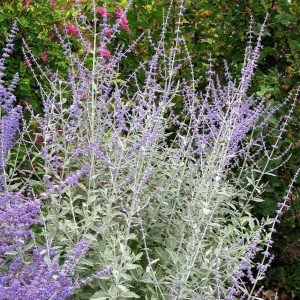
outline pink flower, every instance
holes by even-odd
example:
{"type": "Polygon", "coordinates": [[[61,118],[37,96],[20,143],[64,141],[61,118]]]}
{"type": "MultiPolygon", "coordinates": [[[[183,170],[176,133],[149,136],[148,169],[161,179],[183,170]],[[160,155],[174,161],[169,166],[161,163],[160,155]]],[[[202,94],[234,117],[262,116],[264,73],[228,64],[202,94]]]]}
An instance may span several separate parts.
{"type": "Polygon", "coordinates": [[[99,55],[104,58],[111,59],[112,57],[111,53],[110,52],[107,48],[101,48],[99,52],[99,55]]]}
{"type": "Polygon", "coordinates": [[[23,6],[27,6],[30,2],[30,0],[23,0],[23,6]]]}
{"type": "Polygon", "coordinates": [[[124,16],[124,12],[123,11],[120,7],[116,7],[115,10],[115,14],[118,19],[122,18],[124,16]]]}
{"type": "Polygon", "coordinates": [[[106,17],[110,15],[109,14],[105,8],[101,7],[98,7],[95,9],[96,13],[100,14],[102,17],[106,17]]]}
{"type": "Polygon", "coordinates": [[[127,18],[126,17],[122,17],[120,23],[122,28],[127,32],[128,32],[130,31],[127,18]]]}
{"type": "Polygon", "coordinates": [[[108,37],[110,37],[112,34],[113,33],[111,29],[107,29],[105,32],[105,36],[108,37]]]}
{"type": "Polygon", "coordinates": [[[71,35],[72,36],[78,36],[79,32],[78,34],[78,30],[75,25],[71,24],[67,24],[66,26],[66,30],[67,34],[71,35]]]}
{"type": "Polygon", "coordinates": [[[129,32],[129,28],[128,21],[125,15],[123,10],[119,7],[116,7],[115,12],[117,19],[120,19],[120,23],[122,28],[127,32],[129,32]]]}
{"type": "Polygon", "coordinates": [[[30,65],[30,60],[29,59],[25,59],[23,62],[25,68],[28,68],[30,65]]]}
{"type": "Polygon", "coordinates": [[[50,5],[54,8],[56,5],[56,1],[54,0],[50,0],[50,5]]]}
{"type": "Polygon", "coordinates": [[[47,53],[43,52],[45,53],[40,54],[42,55],[40,56],[43,61],[46,61],[48,57],[47,53]]]}

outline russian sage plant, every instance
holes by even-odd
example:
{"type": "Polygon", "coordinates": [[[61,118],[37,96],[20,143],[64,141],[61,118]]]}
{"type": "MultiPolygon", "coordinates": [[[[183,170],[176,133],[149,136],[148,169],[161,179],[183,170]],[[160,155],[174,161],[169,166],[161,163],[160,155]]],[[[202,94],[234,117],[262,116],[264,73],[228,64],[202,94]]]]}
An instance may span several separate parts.
{"type": "MultiPolygon", "coordinates": [[[[30,134],[21,135],[24,148],[19,151],[34,168],[23,184],[41,201],[42,233],[36,235],[36,243],[46,246],[45,259],[53,262],[53,251],[61,271],[73,284],[74,299],[122,299],[131,298],[154,299],[259,299],[260,289],[255,288],[273,259],[270,250],[275,225],[285,210],[293,182],[284,201],[280,203],[275,217],[258,221],[251,213],[253,203],[260,200],[264,189],[263,176],[274,171],[273,163],[288,155],[278,153],[278,146],[295,105],[296,97],[291,94],[283,103],[291,105],[288,115],[284,115],[277,131],[278,138],[270,150],[265,143],[269,133],[268,121],[281,107],[270,107],[264,97],[249,93],[262,44],[265,21],[254,44],[251,22],[248,44],[240,77],[234,80],[225,62],[223,78],[214,73],[213,58],[209,58],[206,89],[199,91],[194,76],[192,60],[181,31],[184,8],[180,1],[175,31],[170,48],[166,40],[171,7],[166,12],[159,41],[153,41],[149,33],[148,39],[154,51],[149,60],[141,62],[136,70],[129,75],[121,69],[122,62],[139,41],[134,42],[129,48],[113,43],[121,30],[130,33],[130,28],[126,16],[130,3],[125,10],[117,7],[113,15],[92,1],[90,10],[83,11],[78,0],[78,17],[73,24],[66,24],[63,31],[55,30],[70,65],[66,76],[60,76],[56,70],[43,69],[24,41],[24,54],[29,68],[39,84],[43,102],[43,115],[37,115],[29,109],[32,118],[23,127],[36,127],[30,134]],[[190,68],[190,78],[185,78],[180,71],[184,68],[190,68]],[[264,258],[259,264],[254,259],[260,252],[264,258]],[[184,105],[180,112],[174,105],[179,102],[184,105]],[[40,75],[48,81],[48,86],[42,85],[40,75]]],[[[13,174],[6,179],[12,183],[18,178],[13,174]]]]}

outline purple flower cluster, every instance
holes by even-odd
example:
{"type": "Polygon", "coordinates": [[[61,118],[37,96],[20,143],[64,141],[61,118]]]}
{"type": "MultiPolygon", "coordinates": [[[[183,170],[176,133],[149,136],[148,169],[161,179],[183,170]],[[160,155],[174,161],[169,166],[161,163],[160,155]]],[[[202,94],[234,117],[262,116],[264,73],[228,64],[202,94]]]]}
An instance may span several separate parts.
{"type": "Polygon", "coordinates": [[[14,144],[14,137],[17,132],[19,128],[19,123],[21,116],[21,107],[19,106],[13,107],[16,99],[13,93],[18,81],[18,74],[16,74],[11,83],[10,87],[5,87],[3,78],[5,68],[4,63],[5,59],[9,57],[13,49],[13,41],[15,37],[17,30],[16,22],[14,22],[9,36],[7,40],[6,46],[7,47],[3,48],[2,55],[0,59],[0,110],[1,114],[0,121],[0,183],[0,191],[4,190],[5,179],[4,176],[6,160],[8,152],[14,144]]]}
{"type": "Polygon", "coordinates": [[[32,299],[45,300],[49,299],[62,300],[66,299],[82,286],[94,281],[108,276],[111,268],[105,268],[87,278],[74,282],[71,277],[78,261],[84,257],[88,250],[90,243],[84,240],[78,243],[66,260],[62,268],[56,259],[50,253],[50,263],[47,263],[46,255],[35,248],[27,251],[23,249],[34,235],[31,226],[40,223],[37,219],[40,209],[40,203],[37,201],[24,200],[21,194],[6,193],[0,196],[0,300],[11,300],[32,299]]]}
{"type": "Polygon", "coordinates": [[[74,287],[79,289],[82,286],[84,286],[92,282],[92,281],[101,279],[109,276],[110,272],[112,268],[110,267],[106,267],[97,272],[93,274],[89,277],[82,279],[79,280],[74,283],[74,287]]]}
{"type": "Polygon", "coordinates": [[[59,300],[65,299],[72,294],[72,281],[64,274],[59,271],[59,265],[54,259],[49,267],[45,261],[45,256],[40,253],[37,249],[30,250],[25,252],[24,248],[34,235],[31,226],[40,223],[37,219],[40,209],[40,203],[37,201],[25,200],[20,193],[3,193],[0,197],[0,256],[1,260],[0,265],[0,299],[7,300],[30,299],[36,299],[45,300],[50,298],[59,300]]]}
{"type": "Polygon", "coordinates": [[[2,256],[17,249],[21,249],[23,246],[23,244],[27,239],[33,235],[32,231],[29,226],[40,223],[35,219],[39,212],[40,206],[39,202],[33,201],[28,200],[24,202],[22,195],[19,193],[3,193],[0,197],[0,255],[2,256]]]}
{"type": "Polygon", "coordinates": [[[49,299],[62,300],[66,299],[73,294],[72,281],[67,275],[59,271],[59,265],[55,260],[51,262],[50,266],[46,264],[43,254],[42,256],[38,250],[33,250],[30,256],[28,262],[22,263],[21,256],[16,256],[8,266],[8,270],[5,275],[1,273],[0,278],[0,300],[13,300],[30,299],[47,300],[49,299]]]}

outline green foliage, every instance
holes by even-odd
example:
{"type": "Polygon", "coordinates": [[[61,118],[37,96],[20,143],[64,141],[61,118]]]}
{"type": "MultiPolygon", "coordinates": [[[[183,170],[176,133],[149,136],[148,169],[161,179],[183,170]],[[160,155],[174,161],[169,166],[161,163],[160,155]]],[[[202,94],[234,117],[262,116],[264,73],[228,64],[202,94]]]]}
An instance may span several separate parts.
{"type": "Polygon", "coordinates": [[[24,5],[22,0],[13,0],[11,1],[3,1],[0,7],[0,11],[1,41],[0,45],[2,48],[11,26],[12,20],[17,20],[19,30],[19,34],[16,39],[15,44],[15,50],[12,56],[13,58],[7,64],[7,75],[12,74],[18,71],[20,75],[20,82],[16,94],[18,99],[21,104],[28,103],[35,109],[40,109],[42,104],[40,95],[35,80],[31,74],[29,68],[24,67],[24,57],[22,51],[22,39],[25,39],[30,45],[34,55],[39,58],[41,64],[49,63],[53,69],[63,70],[67,66],[67,62],[63,58],[63,52],[56,40],[54,29],[54,23],[61,29],[64,23],[64,17],[70,17],[71,7],[66,1],[58,1],[56,8],[51,7],[48,0],[32,1],[27,5],[24,5]],[[41,54],[45,52],[49,56],[44,63],[40,58],[41,54]]]}

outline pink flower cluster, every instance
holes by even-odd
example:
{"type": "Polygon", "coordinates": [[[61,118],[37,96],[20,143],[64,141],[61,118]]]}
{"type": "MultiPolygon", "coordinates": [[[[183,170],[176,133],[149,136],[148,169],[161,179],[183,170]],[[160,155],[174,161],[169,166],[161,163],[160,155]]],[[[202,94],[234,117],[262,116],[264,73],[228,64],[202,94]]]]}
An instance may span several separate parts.
{"type": "Polygon", "coordinates": [[[45,52],[43,52],[40,57],[41,57],[42,60],[45,61],[47,60],[48,56],[49,55],[45,52]]]}
{"type": "Polygon", "coordinates": [[[113,58],[112,57],[111,52],[106,48],[104,47],[99,50],[99,55],[104,58],[109,59],[113,58]]]}
{"type": "Polygon", "coordinates": [[[108,11],[104,8],[102,7],[98,7],[95,9],[96,13],[100,14],[102,17],[111,17],[111,14],[107,12],[108,11]]]}
{"type": "Polygon", "coordinates": [[[25,59],[23,62],[25,68],[28,68],[31,64],[29,59],[25,59]]]}
{"type": "Polygon", "coordinates": [[[79,35],[79,33],[77,27],[73,24],[67,24],[66,26],[66,30],[67,34],[68,34],[75,37],[79,35]]]}
{"type": "Polygon", "coordinates": [[[24,7],[30,4],[30,0],[23,0],[23,7],[24,7]]]}
{"type": "MultiPolygon", "coordinates": [[[[128,33],[130,32],[128,21],[124,12],[120,7],[116,7],[115,11],[115,15],[120,24],[124,31],[128,33]]],[[[65,29],[66,33],[70,35],[70,36],[77,37],[79,34],[78,28],[73,24],[67,24],[65,29]]],[[[99,55],[103,58],[107,59],[111,59],[112,57],[110,50],[105,47],[102,47],[99,51],[99,55]]],[[[103,7],[96,7],[95,12],[104,18],[105,17],[112,17],[112,15],[103,7]]],[[[47,53],[43,53],[41,57],[43,61],[46,61],[47,57],[47,53]]],[[[51,6],[55,7],[55,2],[56,1],[52,0],[50,2],[51,6]]],[[[111,31],[108,30],[106,34],[107,36],[111,36],[111,31]]],[[[87,50],[89,49],[89,45],[87,44],[86,43],[85,48],[87,50]]]]}
{"type": "MultiPolygon", "coordinates": [[[[128,34],[130,31],[128,21],[124,12],[120,7],[116,7],[115,12],[115,14],[117,19],[120,20],[120,24],[124,31],[126,31],[128,34]]],[[[95,9],[96,13],[97,13],[103,17],[112,17],[112,15],[103,7],[98,7],[95,9]]]]}
{"type": "Polygon", "coordinates": [[[121,20],[120,21],[120,23],[122,27],[125,31],[129,33],[130,29],[129,28],[128,21],[125,15],[123,10],[119,7],[116,7],[115,12],[117,19],[121,20]]]}

